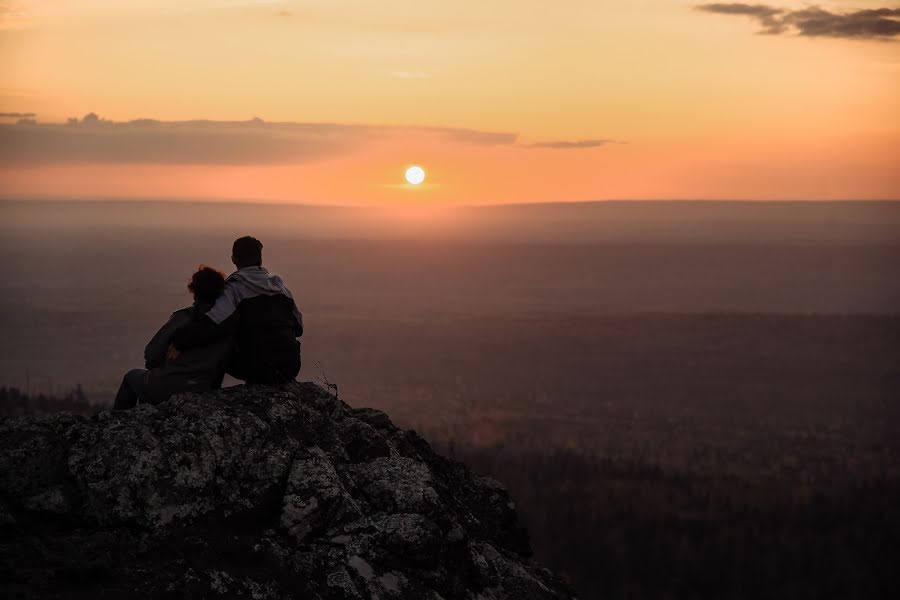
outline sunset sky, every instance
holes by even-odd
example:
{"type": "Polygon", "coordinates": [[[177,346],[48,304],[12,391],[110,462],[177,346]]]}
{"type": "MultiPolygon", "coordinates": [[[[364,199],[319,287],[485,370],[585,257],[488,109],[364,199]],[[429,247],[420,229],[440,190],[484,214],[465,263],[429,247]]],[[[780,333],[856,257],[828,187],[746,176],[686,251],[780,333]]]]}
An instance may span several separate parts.
{"type": "Polygon", "coordinates": [[[479,0],[292,1],[262,0],[45,0],[0,3],[0,196],[239,199],[345,204],[528,202],[615,199],[900,199],[900,3],[857,0],[806,2],[776,0],[763,4],[714,4],[684,0],[479,0]],[[410,164],[422,165],[428,177],[419,187],[404,183],[403,172],[410,164]]]}

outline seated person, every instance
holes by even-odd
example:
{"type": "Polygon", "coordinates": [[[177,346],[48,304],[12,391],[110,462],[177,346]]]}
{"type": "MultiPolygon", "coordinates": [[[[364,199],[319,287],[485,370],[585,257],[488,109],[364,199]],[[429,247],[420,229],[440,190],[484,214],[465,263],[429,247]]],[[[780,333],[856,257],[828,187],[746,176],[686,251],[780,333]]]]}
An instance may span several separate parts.
{"type": "Polygon", "coordinates": [[[233,336],[227,333],[208,344],[187,349],[179,353],[170,348],[173,335],[182,326],[203,317],[212,307],[223,292],[226,280],[222,273],[210,267],[201,265],[188,284],[188,289],[194,294],[194,304],[173,313],[166,324],[155,334],[145,348],[145,369],[133,369],[125,375],[115,400],[114,410],[133,408],[138,402],[155,404],[165,401],[174,393],[182,391],[206,391],[220,388],[228,360],[233,348],[233,336]]]}
{"type": "Polygon", "coordinates": [[[226,281],[225,290],[204,317],[193,320],[178,330],[171,340],[177,351],[187,351],[229,335],[236,329],[236,347],[227,368],[228,374],[247,383],[276,384],[293,381],[301,368],[300,343],[298,339],[303,333],[302,316],[290,291],[279,276],[269,273],[262,265],[262,242],[247,235],[234,241],[232,249],[232,261],[237,269],[226,281]]]}

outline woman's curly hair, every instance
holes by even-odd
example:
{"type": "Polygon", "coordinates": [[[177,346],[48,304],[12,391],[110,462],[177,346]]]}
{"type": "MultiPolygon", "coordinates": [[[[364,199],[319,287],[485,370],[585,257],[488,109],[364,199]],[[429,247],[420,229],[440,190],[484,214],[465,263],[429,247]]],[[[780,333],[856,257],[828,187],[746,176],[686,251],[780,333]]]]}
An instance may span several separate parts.
{"type": "Polygon", "coordinates": [[[188,285],[188,290],[193,293],[195,300],[205,301],[213,304],[223,292],[225,285],[225,275],[216,269],[205,265],[200,265],[188,285]]]}

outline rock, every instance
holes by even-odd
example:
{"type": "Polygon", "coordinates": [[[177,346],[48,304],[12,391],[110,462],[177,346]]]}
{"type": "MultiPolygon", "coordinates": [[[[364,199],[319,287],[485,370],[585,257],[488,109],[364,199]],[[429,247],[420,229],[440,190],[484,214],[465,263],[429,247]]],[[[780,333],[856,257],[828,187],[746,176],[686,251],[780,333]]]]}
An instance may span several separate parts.
{"type": "Polygon", "coordinates": [[[417,433],[398,429],[382,411],[351,408],[326,390],[308,382],[281,386],[238,386],[204,394],[181,394],[160,405],[119,412],[104,411],[88,419],[64,413],[50,418],[0,418],[0,593],[5,598],[217,598],[342,600],[347,599],[560,599],[575,596],[560,578],[532,562],[527,534],[503,485],[491,479],[473,475],[465,466],[436,454],[417,433]]]}

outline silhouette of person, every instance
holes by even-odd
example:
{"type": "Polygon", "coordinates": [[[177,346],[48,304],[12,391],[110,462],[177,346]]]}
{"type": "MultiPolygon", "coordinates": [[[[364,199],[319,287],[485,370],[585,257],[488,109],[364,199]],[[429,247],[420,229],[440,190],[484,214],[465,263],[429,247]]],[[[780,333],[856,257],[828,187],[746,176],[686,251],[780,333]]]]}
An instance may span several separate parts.
{"type": "Polygon", "coordinates": [[[174,356],[168,352],[174,334],[182,326],[202,318],[214,305],[225,289],[225,275],[210,267],[201,265],[193,275],[187,287],[194,294],[194,302],[192,306],[175,311],[148,343],[144,351],[146,369],[131,369],[123,378],[114,403],[114,410],[133,408],[138,402],[156,404],[169,398],[173,393],[181,391],[204,391],[220,388],[233,345],[233,336],[227,335],[174,356]]]}
{"type": "Polygon", "coordinates": [[[297,307],[292,294],[279,276],[269,273],[262,265],[262,243],[254,237],[246,236],[235,240],[232,250],[232,260],[237,270],[227,278],[224,292],[204,317],[182,326],[173,337],[174,353],[183,352],[229,335],[232,331],[236,331],[236,346],[227,367],[227,373],[238,379],[251,383],[274,384],[292,381],[298,375],[301,364],[300,343],[298,339],[303,333],[302,315],[297,307]]]}

